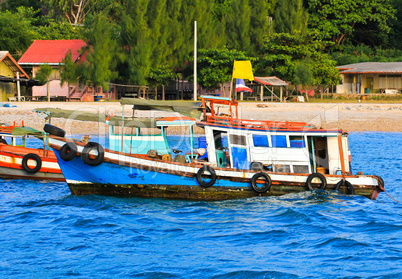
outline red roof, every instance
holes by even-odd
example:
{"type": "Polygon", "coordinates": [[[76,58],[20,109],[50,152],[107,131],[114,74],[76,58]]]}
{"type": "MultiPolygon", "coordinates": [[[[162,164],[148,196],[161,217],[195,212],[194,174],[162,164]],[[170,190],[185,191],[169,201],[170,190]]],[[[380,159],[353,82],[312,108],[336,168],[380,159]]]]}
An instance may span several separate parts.
{"type": "Polygon", "coordinates": [[[70,49],[72,52],[72,58],[74,62],[79,58],[80,54],[79,51],[87,44],[82,40],[35,40],[32,44],[19,60],[18,63],[22,65],[49,64],[60,64],[70,49]]]}

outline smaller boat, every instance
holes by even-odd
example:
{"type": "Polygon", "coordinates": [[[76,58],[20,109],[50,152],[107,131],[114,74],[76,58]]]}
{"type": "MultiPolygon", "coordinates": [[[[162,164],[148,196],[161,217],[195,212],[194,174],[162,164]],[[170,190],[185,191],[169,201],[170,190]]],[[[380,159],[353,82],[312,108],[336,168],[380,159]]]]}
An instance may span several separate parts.
{"type": "MultiPolygon", "coordinates": [[[[54,152],[48,149],[48,140],[47,133],[42,132],[29,127],[25,127],[22,121],[22,126],[16,126],[15,123],[11,126],[4,124],[0,125],[0,178],[13,179],[27,179],[44,180],[65,181],[64,177],[59,166],[54,152]],[[27,143],[31,142],[35,138],[43,140],[43,148],[33,148],[27,147],[27,143]]],[[[48,127],[53,128],[50,124],[48,127]]]]}

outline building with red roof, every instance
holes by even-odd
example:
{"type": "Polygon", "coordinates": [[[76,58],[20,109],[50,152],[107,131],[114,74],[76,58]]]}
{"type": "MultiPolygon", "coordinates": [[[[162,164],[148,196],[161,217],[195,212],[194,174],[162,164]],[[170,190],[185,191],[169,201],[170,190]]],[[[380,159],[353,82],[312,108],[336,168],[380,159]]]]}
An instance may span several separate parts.
{"type": "Polygon", "coordinates": [[[21,66],[30,66],[47,64],[58,67],[67,54],[70,49],[72,53],[72,58],[75,63],[81,56],[81,49],[87,45],[83,40],[35,40],[32,44],[22,56],[18,62],[21,66]]]}
{"type": "MultiPolygon", "coordinates": [[[[86,58],[81,54],[81,49],[87,45],[83,40],[35,40],[18,61],[19,65],[26,68],[32,68],[32,77],[34,78],[36,73],[41,65],[47,64],[53,67],[53,71],[50,78],[50,96],[55,97],[63,96],[67,98],[69,91],[67,84],[60,85],[60,66],[63,60],[70,50],[72,53],[72,58],[74,62],[81,61],[86,58]]],[[[47,85],[42,86],[34,86],[32,89],[32,96],[47,96],[47,85]]]]}

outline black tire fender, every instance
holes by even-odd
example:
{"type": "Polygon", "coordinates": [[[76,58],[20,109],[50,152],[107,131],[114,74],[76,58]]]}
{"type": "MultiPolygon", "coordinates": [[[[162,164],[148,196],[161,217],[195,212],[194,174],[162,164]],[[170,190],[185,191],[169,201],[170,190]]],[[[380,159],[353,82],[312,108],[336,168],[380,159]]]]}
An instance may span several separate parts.
{"type": "Polygon", "coordinates": [[[312,180],[315,178],[319,178],[321,181],[321,186],[318,188],[321,190],[325,190],[325,189],[327,185],[327,181],[324,175],[320,173],[313,173],[309,175],[306,181],[306,185],[310,191],[315,189],[312,187],[312,180]]]}
{"type": "Polygon", "coordinates": [[[336,185],[334,190],[339,191],[339,189],[341,186],[345,186],[349,191],[348,195],[354,195],[355,193],[354,187],[353,186],[349,181],[341,179],[336,185]]]}
{"type": "Polygon", "coordinates": [[[269,175],[263,172],[259,172],[254,175],[251,180],[251,186],[254,191],[258,193],[263,193],[267,192],[270,188],[272,184],[272,181],[269,175]],[[263,177],[266,181],[263,188],[257,186],[257,180],[261,178],[263,177]]]}
{"type": "Polygon", "coordinates": [[[77,153],[77,147],[75,143],[71,142],[67,142],[67,143],[63,145],[59,152],[60,158],[64,160],[65,161],[70,161],[76,157],[77,153]]]}
{"type": "Polygon", "coordinates": [[[44,129],[44,131],[51,135],[57,136],[60,137],[64,137],[65,135],[65,131],[62,129],[55,126],[49,124],[45,124],[44,129]]]}
{"type": "Polygon", "coordinates": [[[103,161],[104,157],[104,149],[99,143],[93,142],[88,142],[85,146],[82,152],[81,157],[85,164],[87,164],[92,166],[96,166],[100,165],[103,161]],[[97,150],[98,154],[95,159],[91,159],[89,153],[93,150],[97,150]]]}
{"type": "Polygon", "coordinates": [[[196,176],[197,182],[203,187],[209,187],[213,185],[216,181],[217,175],[216,177],[216,173],[213,168],[207,165],[205,165],[199,169],[196,176]],[[202,174],[203,176],[205,172],[209,172],[211,175],[211,180],[207,182],[203,181],[202,178],[202,174]]]}
{"type": "Polygon", "coordinates": [[[27,172],[33,174],[37,172],[41,169],[42,165],[42,161],[39,155],[33,153],[29,153],[25,155],[22,160],[22,168],[27,172]],[[28,160],[30,160],[31,159],[36,161],[36,165],[34,168],[30,168],[28,165],[28,160]]]}

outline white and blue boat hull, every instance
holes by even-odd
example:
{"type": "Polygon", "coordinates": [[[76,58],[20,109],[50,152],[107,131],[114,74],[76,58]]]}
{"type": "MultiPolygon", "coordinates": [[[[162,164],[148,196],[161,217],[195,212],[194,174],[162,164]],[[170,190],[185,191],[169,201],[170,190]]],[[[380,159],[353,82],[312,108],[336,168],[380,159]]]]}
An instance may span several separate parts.
{"type": "MultiPolygon", "coordinates": [[[[145,155],[132,155],[105,149],[103,162],[96,166],[87,165],[80,157],[85,144],[77,141],[77,156],[70,161],[65,161],[60,158],[59,150],[68,140],[60,138],[52,138],[51,143],[59,162],[60,167],[73,195],[86,195],[90,194],[120,196],[135,196],[203,200],[220,200],[246,198],[256,196],[282,195],[284,194],[302,192],[308,190],[306,186],[307,174],[269,173],[272,183],[271,187],[264,193],[258,193],[251,188],[251,179],[258,172],[251,170],[242,170],[230,168],[213,168],[216,175],[216,181],[210,187],[202,187],[197,179],[197,173],[204,165],[172,162],[149,158],[145,155]]],[[[370,198],[376,198],[378,181],[375,176],[351,176],[346,179],[354,185],[355,193],[370,198]]],[[[338,175],[327,175],[327,190],[334,189],[336,184],[343,178],[338,175]]],[[[347,189],[341,187],[339,191],[347,193],[347,189]]]]}

